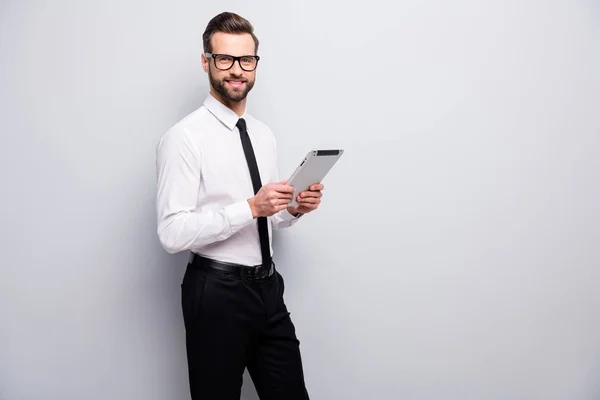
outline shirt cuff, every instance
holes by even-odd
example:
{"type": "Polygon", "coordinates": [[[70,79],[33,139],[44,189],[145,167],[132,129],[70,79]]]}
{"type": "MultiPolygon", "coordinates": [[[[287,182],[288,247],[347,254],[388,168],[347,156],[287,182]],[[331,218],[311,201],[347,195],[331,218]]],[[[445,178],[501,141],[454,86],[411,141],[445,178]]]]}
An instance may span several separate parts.
{"type": "Polygon", "coordinates": [[[253,221],[252,211],[249,204],[247,200],[238,202],[229,205],[224,208],[225,214],[228,218],[230,226],[232,232],[236,232],[244,226],[253,221]]]}
{"type": "Polygon", "coordinates": [[[284,209],[280,214],[280,215],[284,221],[291,221],[299,218],[304,214],[298,214],[298,216],[293,215],[286,209],[284,209]]]}

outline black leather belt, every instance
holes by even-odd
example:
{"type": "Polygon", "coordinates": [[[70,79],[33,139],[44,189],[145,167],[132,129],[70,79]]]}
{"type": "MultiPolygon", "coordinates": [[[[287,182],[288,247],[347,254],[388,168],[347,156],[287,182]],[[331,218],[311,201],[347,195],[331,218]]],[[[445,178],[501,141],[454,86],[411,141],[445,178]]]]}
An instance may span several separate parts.
{"type": "Polygon", "coordinates": [[[249,266],[213,260],[194,253],[189,265],[194,268],[203,269],[210,269],[227,272],[231,274],[243,278],[258,279],[262,279],[272,276],[275,270],[275,263],[273,262],[269,265],[263,265],[249,266]]]}

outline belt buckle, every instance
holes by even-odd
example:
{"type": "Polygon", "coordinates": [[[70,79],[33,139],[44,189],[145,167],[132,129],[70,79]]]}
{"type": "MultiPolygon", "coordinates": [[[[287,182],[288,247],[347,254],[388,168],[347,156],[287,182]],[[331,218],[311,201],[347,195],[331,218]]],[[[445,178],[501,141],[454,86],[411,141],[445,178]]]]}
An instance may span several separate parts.
{"type": "Polygon", "coordinates": [[[271,276],[275,265],[273,261],[271,261],[269,268],[265,268],[265,266],[261,264],[256,266],[255,267],[252,272],[252,278],[255,279],[263,279],[268,277],[271,276]]]}

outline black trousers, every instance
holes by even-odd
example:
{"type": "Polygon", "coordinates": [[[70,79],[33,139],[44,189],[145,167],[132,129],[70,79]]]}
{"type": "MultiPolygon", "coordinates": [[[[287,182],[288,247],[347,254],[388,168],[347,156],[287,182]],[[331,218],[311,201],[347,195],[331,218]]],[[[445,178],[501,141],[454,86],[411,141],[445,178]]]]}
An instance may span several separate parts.
{"type": "Polygon", "coordinates": [[[283,299],[285,281],[277,270],[270,277],[259,280],[238,277],[222,271],[199,269],[188,265],[182,283],[182,307],[186,336],[186,346],[191,396],[193,400],[240,400],[244,372],[247,368],[261,400],[309,400],[305,384],[298,340],[295,333],[295,329],[283,299]]]}

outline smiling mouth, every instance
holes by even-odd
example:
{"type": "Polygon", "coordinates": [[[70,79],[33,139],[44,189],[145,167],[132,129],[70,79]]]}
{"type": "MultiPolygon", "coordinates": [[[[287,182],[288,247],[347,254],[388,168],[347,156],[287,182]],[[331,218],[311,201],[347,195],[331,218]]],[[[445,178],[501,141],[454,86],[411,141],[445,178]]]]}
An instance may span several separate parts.
{"type": "Polygon", "coordinates": [[[226,80],[226,83],[230,86],[231,86],[235,88],[243,86],[245,83],[245,81],[241,80],[226,80]]]}

